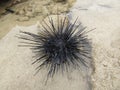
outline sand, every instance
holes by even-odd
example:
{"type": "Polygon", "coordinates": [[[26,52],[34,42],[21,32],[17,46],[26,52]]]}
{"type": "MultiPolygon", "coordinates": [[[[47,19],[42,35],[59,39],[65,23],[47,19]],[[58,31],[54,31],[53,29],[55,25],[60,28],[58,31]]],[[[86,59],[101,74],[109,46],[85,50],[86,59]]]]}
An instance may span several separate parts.
{"type": "Polygon", "coordinates": [[[36,76],[33,75],[34,70],[35,66],[30,65],[31,61],[32,52],[28,49],[30,48],[19,48],[17,45],[19,44],[19,40],[14,36],[19,33],[19,29],[20,29],[32,32],[36,32],[37,30],[32,31],[34,30],[31,28],[35,28],[38,26],[34,25],[39,17],[37,17],[32,20],[22,22],[18,22],[19,25],[23,25],[26,26],[26,27],[19,26],[15,27],[17,21],[15,22],[10,23],[10,20],[13,20],[13,18],[11,19],[8,17],[14,17],[10,14],[3,18],[1,22],[0,23],[1,28],[0,29],[1,33],[4,33],[0,35],[2,39],[0,41],[0,58],[1,56],[0,64],[1,68],[0,69],[0,90],[119,90],[120,86],[120,54],[120,25],[119,27],[120,21],[120,1],[118,0],[88,0],[80,1],[82,0],[77,0],[70,12],[68,14],[71,21],[75,19],[78,15],[79,17],[79,22],[83,22],[82,23],[83,26],[87,26],[86,30],[90,30],[94,28],[96,28],[96,29],[88,33],[88,37],[91,38],[92,42],[92,46],[93,48],[92,52],[95,69],[95,70],[92,74],[92,75],[88,73],[86,74],[87,71],[83,71],[84,75],[83,76],[77,71],[75,71],[71,72],[69,78],[65,76],[56,76],[53,80],[49,81],[48,85],[46,87],[43,83],[44,79],[43,80],[43,76],[45,76],[45,70],[41,71],[42,73],[36,76]],[[2,29],[7,30],[4,32],[11,31],[4,37],[3,37],[5,34],[2,29]],[[27,28],[27,25],[33,25],[28,27],[27,28]],[[92,80],[90,78],[91,76],[92,80]]]}

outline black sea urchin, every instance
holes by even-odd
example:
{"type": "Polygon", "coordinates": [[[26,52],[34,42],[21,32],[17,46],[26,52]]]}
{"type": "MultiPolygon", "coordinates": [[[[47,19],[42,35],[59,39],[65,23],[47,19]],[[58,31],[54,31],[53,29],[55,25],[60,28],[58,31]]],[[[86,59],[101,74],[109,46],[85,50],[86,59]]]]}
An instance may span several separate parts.
{"type": "Polygon", "coordinates": [[[48,17],[49,18],[48,22],[50,23],[48,25],[46,21],[45,20],[43,25],[42,23],[42,27],[38,34],[34,34],[29,32],[24,32],[22,31],[20,32],[21,34],[19,38],[24,40],[28,42],[23,42],[27,45],[22,45],[25,46],[30,46],[30,47],[35,54],[37,58],[32,64],[39,63],[41,64],[36,68],[38,70],[37,73],[41,68],[46,67],[48,70],[48,76],[53,77],[55,73],[59,71],[60,70],[64,71],[68,71],[71,67],[76,69],[77,68],[79,69],[81,66],[82,65],[86,67],[91,57],[90,52],[91,49],[90,44],[85,31],[84,32],[85,28],[79,28],[80,25],[76,26],[75,26],[77,19],[75,20],[73,24],[72,24],[69,22],[66,23],[67,19],[66,17],[60,19],[58,15],[57,20],[57,25],[52,18],[48,17]]]}

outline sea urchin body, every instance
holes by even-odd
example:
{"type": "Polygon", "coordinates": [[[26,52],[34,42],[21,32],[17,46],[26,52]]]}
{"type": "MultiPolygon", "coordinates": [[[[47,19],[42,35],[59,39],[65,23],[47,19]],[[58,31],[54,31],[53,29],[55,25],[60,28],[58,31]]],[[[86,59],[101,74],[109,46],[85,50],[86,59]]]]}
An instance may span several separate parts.
{"type": "Polygon", "coordinates": [[[90,50],[88,46],[89,42],[87,38],[86,32],[83,30],[86,28],[79,28],[80,25],[76,26],[75,26],[77,19],[75,20],[73,24],[72,24],[69,22],[67,22],[67,18],[66,17],[62,18],[59,18],[59,15],[57,15],[57,25],[51,17],[48,17],[49,20],[46,22],[45,20],[43,25],[42,23],[42,27],[38,34],[32,34],[34,33],[20,31],[20,33],[21,33],[19,38],[25,41],[23,46],[29,46],[35,54],[37,58],[32,64],[39,63],[40,63],[38,67],[36,69],[39,71],[41,68],[46,67],[48,70],[48,76],[49,76],[53,77],[55,73],[59,71],[60,70],[64,71],[68,71],[70,67],[75,68],[80,68],[81,65],[86,66],[87,66],[88,62],[86,58],[91,58],[90,54],[90,50]],[[49,24],[47,23],[48,21],[49,23],[49,24]]]}

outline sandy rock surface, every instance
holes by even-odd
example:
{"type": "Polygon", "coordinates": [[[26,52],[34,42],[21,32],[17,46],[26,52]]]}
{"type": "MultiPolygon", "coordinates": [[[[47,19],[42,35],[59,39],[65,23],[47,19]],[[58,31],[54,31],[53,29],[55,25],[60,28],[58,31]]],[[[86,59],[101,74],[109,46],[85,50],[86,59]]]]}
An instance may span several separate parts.
{"type": "Polygon", "coordinates": [[[73,18],[79,16],[80,18],[80,20],[83,24],[84,25],[88,27],[88,29],[97,28],[89,33],[89,37],[92,39],[93,55],[95,66],[95,71],[92,76],[94,84],[94,90],[119,90],[120,88],[120,42],[120,16],[120,1],[118,0],[86,0],[82,1],[80,0],[76,0],[78,1],[75,5],[73,9],[71,10],[70,17],[73,18]]]}
{"type": "MultiPolygon", "coordinates": [[[[93,90],[119,90],[120,88],[120,57],[120,0],[77,0],[70,12],[68,14],[70,20],[73,21],[79,16],[79,20],[78,23],[81,22],[83,26],[87,26],[87,30],[92,30],[90,29],[96,28],[96,29],[88,33],[88,37],[92,39],[92,46],[93,48],[92,52],[94,63],[95,68],[95,72],[91,75],[92,78],[93,90]]],[[[0,58],[1,56],[0,64],[1,68],[0,69],[0,90],[53,90],[91,90],[90,77],[86,75],[84,79],[77,71],[74,71],[68,79],[65,77],[55,77],[55,79],[47,86],[43,86],[42,80],[43,82],[42,76],[44,76],[44,72],[42,75],[33,76],[34,68],[35,67],[30,65],[32,52],[27,48],[18,48],[18,39],[14,37],[16,36],[14,35],[19,34],[20,29],[32,32],[38,31],[37,30],[37,29],[33,31],[32,27],[33,28],[36,28],[36,25],[35,25],[28,27],[16,27],[13,29],[12,28],[17,24],[27,26],[25,25],[30,25],[35,23],[40,17],[36,16],[36,17],[31,19],[27,22],[28,21],[20,22],[16,21],[16,18],[10,14],[8,15],[2,19],[1,24],[2,28],[0,28],[1,33],[5,33],[1,31],[3,30],[2,29],[6,30],[5,32],[10,30],[12,29],[12,31],[0,40],[0,58]],[[9,20],[13,20],[12,25],[9,20]],[[12,17],[12,19],[7,19],[8,17],[12,17]],[[7,26],[5,25],[7,22],[7,26]]],[[[20,13],[22,17],[24,13],[22,10],[20,13]]],[[[35,11],[39,12],[39,9],[35,11]]]]}
{"type": "MultiPolygon", "coordinates": [[[[33,65],[33,67],[31,64],[33,61],[32,55],[33,57],[34,55],[30,49],[28,48],[22,47],[18,47],[19,44],[20,46],[20,41],[22,41],[15,36],[17,36],[21,33],[18,31],[25,31],[29,32],[36,33],[40,30],[39,27],[40,27],[38,23],[37,25],[33,25],[28,27],[17,26],[10,31],[5,37],[1,39],[0,44],[0,58],[1,56],[0,66],[2,66],[0,69],[0,77],[2,77],[0,81],[0,89],[3,90],[77,90],[80,88],[83,90],[92,90],[92,88],[90,80],[90,73],[88,74],[89,71],[88,70],[84,68],[84,71],[81,72],[77,70],[73,71],[71,71],[63,75],[59,73],[59,74],[54,77],[53,79],[49,79],[46,85],[45,84],[46,79],[47,75],[46,70],[41,70],[35,77],[34,75],[36,66],[33,65]]],[[[54,22],[56,21],[56,16],[49,16],[52,17],[54,22]]],[[[62,15],[61,18],[63,17],[62,15]]],[[[47,18],[46,19],[47,21],[47,18]]]]}

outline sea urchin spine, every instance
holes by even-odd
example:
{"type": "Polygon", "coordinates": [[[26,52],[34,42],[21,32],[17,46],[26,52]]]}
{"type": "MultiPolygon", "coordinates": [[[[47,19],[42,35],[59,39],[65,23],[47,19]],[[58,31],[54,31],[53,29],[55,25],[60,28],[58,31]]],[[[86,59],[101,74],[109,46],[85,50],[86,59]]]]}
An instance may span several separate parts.
{"type": "Polygon", "coordinates": [[[89,61],[87,60],[91,58],[90,53],[89,41],[87,38],[86,32],[84,30],[85,28],[80,29],[80,28],[78,27],[82,25],[75,26],[76,23],[78,19],[75,20],[73,24],[72,24],[69,22],[67,22],[67,18],[66,17],[62,18],[59,18],[59,15],[57,15],[57,25],[54,21],[53,18],[49,17],[48,18],[49,25],[46,21],[43,21],[42,27],[38,34],[34,34],[29,32],[20,31],[21,34],[20,34],[19,38],[28,42],[23,42],[26,44],[22,46],[29,46],[35,54],[37,58],[32,64],[39,63],[41,64],[36,68],[38,73],[38,71],[42,68],[45,67],[48,69],[48,76],[53,77],[55,73],[56,73],[60,70],[64,71],[68,71],[71,67],[76,69],[77,68],[79,69],[81,65],[82,65],[86,67],[89,61]]]}

